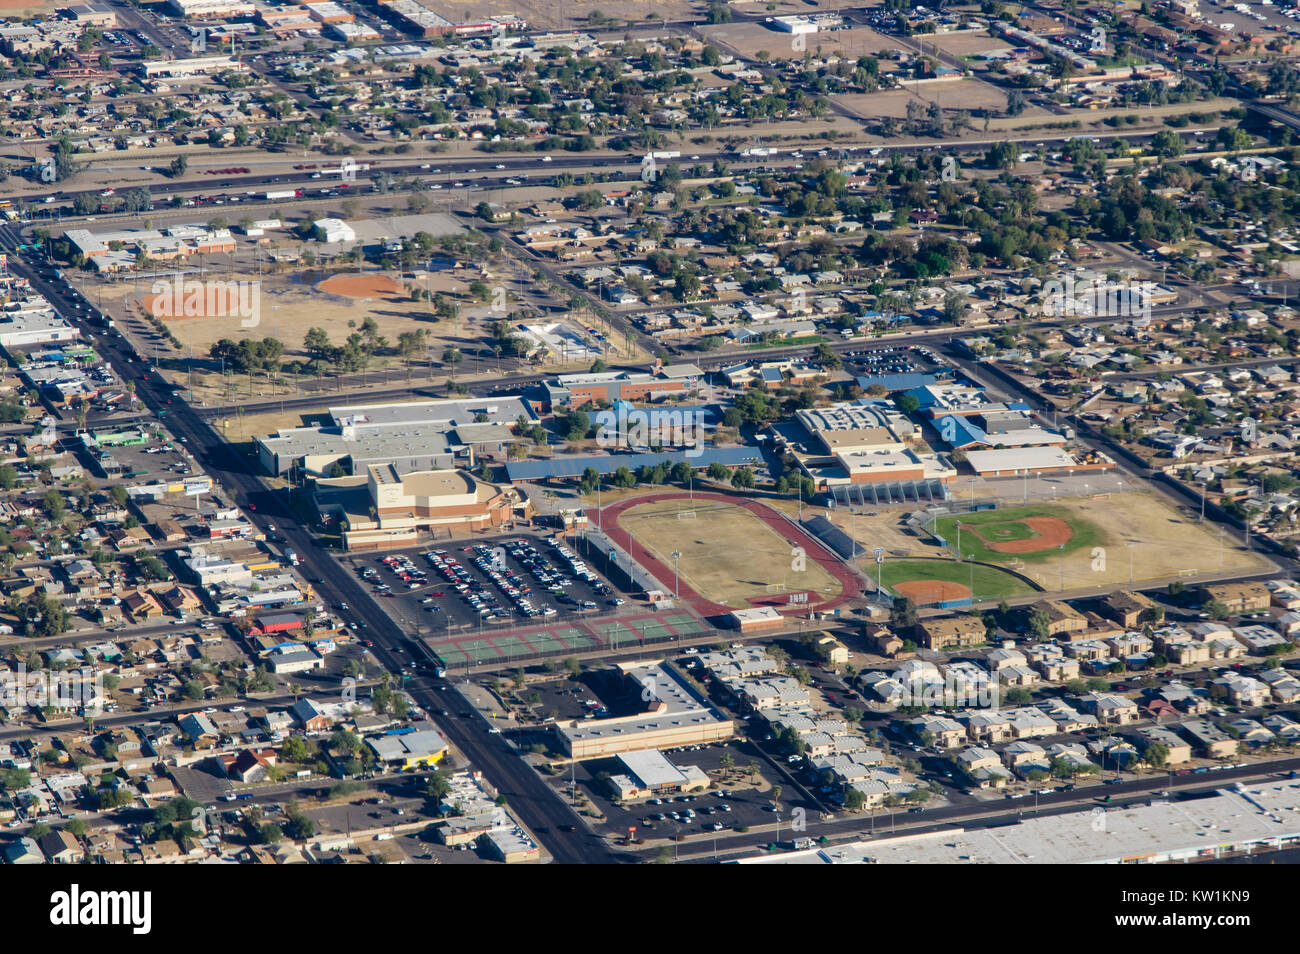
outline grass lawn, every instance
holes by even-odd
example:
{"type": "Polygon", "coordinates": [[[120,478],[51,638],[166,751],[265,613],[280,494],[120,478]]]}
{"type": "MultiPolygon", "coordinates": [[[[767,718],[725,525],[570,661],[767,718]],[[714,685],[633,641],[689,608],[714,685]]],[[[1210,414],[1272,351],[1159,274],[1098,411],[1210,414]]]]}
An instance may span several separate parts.
{"type": "MultiPolygon", "coordinates": [[[[949,549],[956,552],[959,521],[964,527],[975,526],[983,536],[996,543],[1006,543],[1033,538],[1036,534],[1030,527],[1017,521],[1032,517],[1056,517],[1065,521],[1073,535],[1064,548],[1066,554],[1103,545],[1107,539],[1104,531],[1092,523],[1079,517],[1068,507],[1049,505],[1031,505],[940,517],[936,522],[937,533],[948,541],[949,549]]],[[[1061,556],[1058,546],[1027,553],[1003,553],[989,549],[976,534],[964,532],[960,535],[962,554],[980,561],[1008,563],[1018,560],[1028,563],[1043,562],[1061,556]]]]}
{"type": "MultiPolygon", "coordinates": [[[[972,581],[972,568],[970,564],[944,560],[886,560],[882,566],[881,581],[887,587],[891,587],[897,583],[920,580],[935,580],[970,586],[972,581]]],[[[973,569],[974,597],[978,600],[1020,595],[1033,592],[1033,588],[1012,575],[993,568],[976,565],[973,569]]]]}

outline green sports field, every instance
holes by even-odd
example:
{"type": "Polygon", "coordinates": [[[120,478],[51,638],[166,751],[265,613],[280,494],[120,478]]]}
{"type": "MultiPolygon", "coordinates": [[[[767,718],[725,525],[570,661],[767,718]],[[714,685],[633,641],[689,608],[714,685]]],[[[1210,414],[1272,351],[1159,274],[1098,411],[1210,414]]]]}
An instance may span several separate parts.
{"type": "Polygon", "coordinates": [[[1068,506],[1042,504],[939,517],[935,523],[935,532],[946,540],[951,551],[957,553],[958,521],[962,524],[960,543],[962,555],[981,561],[1000,563],[1024,562],[1033,564],[1061,556],[1060,542],[1023,521],[1033,518],[1055,518],[1069,528],[1069,538],[1063,545],[1066,554],[1105,545],[1107,538],[1106,532],[1068,506]],[[1005,545],[1016,552],[991,549],[995,545],[1005,545]],[[1041,548],[1032,545],[1037,538],[1044,542],[1041,548]]]}
{"type": "Polygon", "coordinates": [[[973,595],[976,600],[995,599],[1032,593],[1034,589],[1023,581],[1012,575],[994,568],[947,560],[886,560],[882,566],[881,583],[892,590],[895,584],[922,581],[939,581],[957,584],[964,587],[971,587],[973,580],[973,595]]]}

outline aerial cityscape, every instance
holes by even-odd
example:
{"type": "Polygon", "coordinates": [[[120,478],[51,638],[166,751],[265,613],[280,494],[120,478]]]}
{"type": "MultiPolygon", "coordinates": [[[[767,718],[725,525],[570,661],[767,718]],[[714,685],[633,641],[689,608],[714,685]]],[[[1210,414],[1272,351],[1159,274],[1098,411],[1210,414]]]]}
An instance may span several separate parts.
{"type": "MultiPolygon", "coordinates": [[[[1300,0],[1045,0],[842,5],[823,0],[318,0],[0,0],[0,865],[1173,864],[1202,872],[1300,857],[1300,0]]],[[[65,885],[51,923],[89,924],[77,884],[65,885]]]]}

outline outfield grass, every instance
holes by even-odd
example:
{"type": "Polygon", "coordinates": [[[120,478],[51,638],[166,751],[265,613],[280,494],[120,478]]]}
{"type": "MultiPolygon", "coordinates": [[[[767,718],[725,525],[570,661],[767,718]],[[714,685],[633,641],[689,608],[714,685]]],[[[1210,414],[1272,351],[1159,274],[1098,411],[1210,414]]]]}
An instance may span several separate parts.
{"type": "Polygon", "coordinates": [[[882,566],[881,580],[884,585],[891,588],[898,583],[922,580],[935,580],[971,586],[973,573],[973,595],[976,600],[999,598],[1026,594],[1034,592],[1033,588],[1013,575],[994,568],[946,560],[886,560],[882,566]]]}
{"type": "MultiPolygon", "coordinates": [[[[1029,505],[941,517],[936,520],[936,532],[948,542],[949,549],[956,554],[957,540],[957,523],[976,527],[995,542],[1006,542],[1028,539],[1033,535],[1028,527],[1015,521],[1030,517],[1058,517],[1065,521],[1074,535],[1063,547],[1066,554],[1103,545],[1107,539],[1104,531],[1092,523],[1077,516],[1067,507],[1048,505],[1029,505]]],[[[1019,560],[1028,563],[1044,562],[1061,556],[1060,548],[1054,547],[1037,552],[1009,554],[991,550],[974,534],[963,532],[960,537],[962,554],[980,561],[1007,563],[1019,560]]]]}

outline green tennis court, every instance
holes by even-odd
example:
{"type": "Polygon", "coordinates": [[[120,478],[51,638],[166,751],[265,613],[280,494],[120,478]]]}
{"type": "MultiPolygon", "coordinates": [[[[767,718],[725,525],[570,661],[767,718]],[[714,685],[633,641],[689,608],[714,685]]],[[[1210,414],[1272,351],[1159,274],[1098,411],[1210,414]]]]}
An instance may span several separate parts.
{"type": "Polygon", "coordinates": [[[435,651],[444,664],[450,666],[468,663],[471,658],[454,644],[449,643],[444,646],[439,646],[435,651]]]}
{"type": "Polygon", "coordinates": [[[679,634],[685,636],[711,631],[709,627],[696,618],[682,614],[663,617],[663,621],[679,634]]]}
{"type": "Polygon", "coordinates": [[[511,634],[492,637],[492,644],[501,655],[510,658],[532,655],[536,652],[530,644],[517,635],[511,634]]]}
{"type": "Polygon", "coordinates": [[[538,652],[545,653],[551,653],[558,652],[573,648],[571,644],[561,640],[548,632],[543,631],[535,634],[529,634],[529,641],[538,652]]]}

